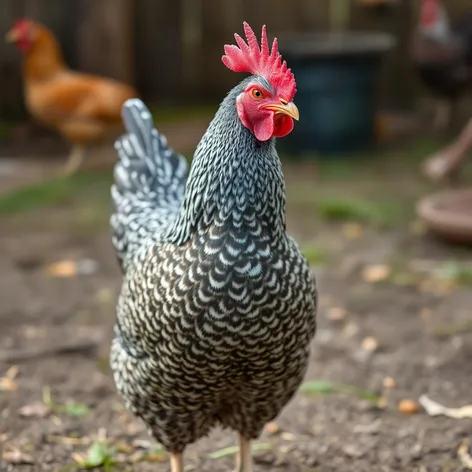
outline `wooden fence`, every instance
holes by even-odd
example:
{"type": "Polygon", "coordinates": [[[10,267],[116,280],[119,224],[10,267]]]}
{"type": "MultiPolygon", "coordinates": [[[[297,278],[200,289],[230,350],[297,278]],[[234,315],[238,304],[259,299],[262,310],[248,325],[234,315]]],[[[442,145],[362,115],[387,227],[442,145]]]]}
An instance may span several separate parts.
{"type": "MultiPolygon", "coordinates": [[[[51,27],[60,40],[67,61],[72,68],[113,77],[134,83],[143,97],[150,102],[173,104],[219,100],[240,77],[224,68],[220,60],[224,43],[232,41],[232,33],[242,31],[242,21],[246,20],[257,29],[265,22],[271,35],[297,31],[313,31],[327,29],[329,22],[329,0],[1,0],[0,13],[0,34],[5,34],[16,18],[26,16],[42,22],[51,27]]],[[[406,52],[410,35],[416,21],[417,0],[399,0],[396,6],[382,13],[358,5],[357,0],[353,0],[350,26],[354,29],[386,31],[395,35],[399,41],[397,47],[386,62],[382,84],[382,96],[385,103],[409,107],[416,91],[414,75],[406,52]]],[[[13,47],[0,40],[0,117],[25,116],[22,100],[20,57],[13,47]]],[[[447,0],[448,9],[454,18],[471,9],[470,0],[447,0]]]]}

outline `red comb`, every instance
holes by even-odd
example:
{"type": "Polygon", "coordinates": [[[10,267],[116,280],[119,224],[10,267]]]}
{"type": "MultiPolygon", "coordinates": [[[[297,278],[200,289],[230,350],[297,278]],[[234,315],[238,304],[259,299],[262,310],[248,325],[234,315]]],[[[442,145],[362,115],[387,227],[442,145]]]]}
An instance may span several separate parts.
{"type": "Polygon", "coordinates": [[[18,18],[13,24],[13,28],[16,29],[21,29],[30,25],[32,21],[27,18],[18,18]]]}
{"type": "Polygon", "coordinates": [[[259,75],[263,76],[277,88],[283,88],[286,95],[287,100],[291,101],[296,91],[296,85],[293,73],[287,67],[286,61],[282,61],[282,57],[278,50],[278,43],[276,38],[274,39],[271,50],[269,50],[265,24],[262,28],[261,43],[260,47],[256,36],[249,24],[245,22],[243,24],[246,37],[247,43],[237,34],[234,35],[238,45],[224,45],[225,54],[222,58],[223,63],[231,70],[238,72],[247,72],[255,75],[259,75]]]}

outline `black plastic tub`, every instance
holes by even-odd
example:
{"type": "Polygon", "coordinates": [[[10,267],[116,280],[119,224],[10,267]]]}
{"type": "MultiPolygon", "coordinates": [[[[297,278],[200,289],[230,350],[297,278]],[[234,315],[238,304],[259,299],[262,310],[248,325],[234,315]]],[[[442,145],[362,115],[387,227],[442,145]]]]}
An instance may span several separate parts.
{"type": "Polygon", "coordinates": [[[280,39],[280,50],[295,75],[297,83],[297,92],[295,100],[300,112],[300,121],[296,123],[294,131],[279,143],[280,149],[289,154],[298,154],[313,151],[330,156],[355,152],[371,145],[374,141],[374,122],[376,110],[378,77],[382,60],[395,44],[394,36],[382,33],[358,32],[349,32],[340,34],[301,34],[286,36],[280,39]]]}

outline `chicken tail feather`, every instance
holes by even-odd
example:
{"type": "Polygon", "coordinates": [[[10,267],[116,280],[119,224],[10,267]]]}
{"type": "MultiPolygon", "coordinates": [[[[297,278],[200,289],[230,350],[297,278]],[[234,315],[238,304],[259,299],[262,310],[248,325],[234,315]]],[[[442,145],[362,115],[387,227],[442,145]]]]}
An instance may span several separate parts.
{"type": "Polygon", "coordinates": [[[166,138],[155,129],[151,113],[140,99],[129,99],[123,104],[122,113],[126,133],[114,143],[119,158],[114,170],[114,183],[111,192],[114,209],[110,222],[113,234],[113,243],[123,271],[136,251],[146,239],[156,237],[163,231],[180,207],[184,194],[187,175],[187,161],[167,145],[166,138]]]}

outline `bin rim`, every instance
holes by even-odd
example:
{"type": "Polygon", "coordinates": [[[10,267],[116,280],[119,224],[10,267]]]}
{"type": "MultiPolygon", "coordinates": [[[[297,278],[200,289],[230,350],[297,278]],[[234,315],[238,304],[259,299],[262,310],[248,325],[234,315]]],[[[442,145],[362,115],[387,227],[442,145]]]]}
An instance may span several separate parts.
{"type": "Polygon", "coordinates": [[[295,33],[287,34],[279,36],[279,48],[282,54],[303,58],[312,57],[323,57],[337,55],[360,55],[381,54],[389,51],[394,48],[397,42],[395,37],[389,33],[366,31],[348,31],[346,32],[317,32],[295,33]]]}

